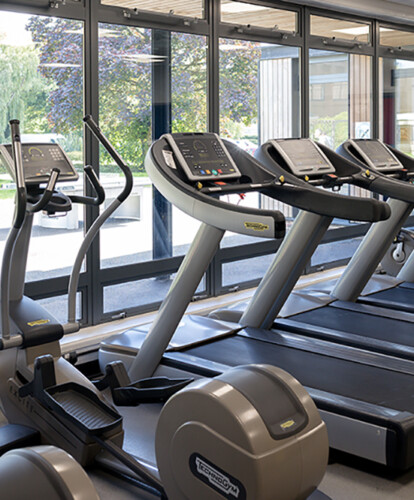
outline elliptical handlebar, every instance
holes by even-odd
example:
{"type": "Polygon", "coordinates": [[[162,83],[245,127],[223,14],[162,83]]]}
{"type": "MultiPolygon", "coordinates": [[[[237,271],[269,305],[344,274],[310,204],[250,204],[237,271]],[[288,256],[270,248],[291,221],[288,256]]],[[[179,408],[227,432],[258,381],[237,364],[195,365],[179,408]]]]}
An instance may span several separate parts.
{"type": "Polygon", "coordinates": [[[86,196],[70,195],[69,197],[72,202],[87,205],[99,206],[104,202],[105,198],[105,192],[103,187],[92,166],[88,165],[84,167],[84,171],[95,191],[96,195],[95,197],[86,196]]]}
{"type": "Polygon", "coordinates": [[[54,189],[60,173],[60,169],[56,168],[53,168],[50,174],[49,180],[45,189],[42,196],[39,201],[26,210],[31,213],[35,213],[40,211],[44,209],[50,201],[54,192],[54,189]]]}
{"type": "Polygon", "coordinates": [[[16,229],[20,229],[24,221],[27,203],[27,195],[23,169],[22,150],[20,132],[20,120],[12,120],[8,123],[10,124],[12,145],[12,152],[16,178],[16,204],[13,225],[16,229]]]}
{"type": "Polygon", "coordinates": [[[101,144],[102,144],[110,155],[114,160],[125,175],[126,182],[124,188],[121,193],[117,196],[118,200],[122,203],[130,194],[133,186],[133,178],[131,170],[125,163],[106,137],[104,135],[96,123],[90,115],[86,115],[83,120],[88,127],[101,144]]]}

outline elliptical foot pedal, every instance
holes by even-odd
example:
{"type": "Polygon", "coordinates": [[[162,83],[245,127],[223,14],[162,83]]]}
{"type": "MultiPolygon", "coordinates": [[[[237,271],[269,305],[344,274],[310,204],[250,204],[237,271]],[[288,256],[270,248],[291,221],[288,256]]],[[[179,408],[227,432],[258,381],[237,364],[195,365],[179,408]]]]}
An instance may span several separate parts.
{"type": "Polygon", "coordinates": [[[100,435],[113,430],[122,423],[122,417],[114,410],[98,398],[98,396],[88,389],[81,385],[72,382],[45,389],[42,399],[48,407],[80,428],[87,434],[100,435]]]}
{"type": "Polygon", "coordinates": [[[174,394],[182,389],[194,380],[193,378],[178,378],[174,379],[166,377],[153,377],[139,380],[131,383],[130,379],[124,365],[121,361],[115,361],[106,366],[104,378],[95,384],[100,389],[110,387],[114,404],[118,406],[135,406],[145,403],[162,403],[168,400],[174,394]]]}
{"type": "Polygon", "coordinates": [[[63,420],[71,424],[87,435],[101,435],[114,431],[118,426],[121,431],[122,421],[122,416],[98,397],[95,393],[86,387],[73,382],[57,385],[54,370],[54,361],[51,355],[37,357],[34,364],[34,377],[32,381],[20,388],[19,397],[31,396],[47,407],[63,420]]]}

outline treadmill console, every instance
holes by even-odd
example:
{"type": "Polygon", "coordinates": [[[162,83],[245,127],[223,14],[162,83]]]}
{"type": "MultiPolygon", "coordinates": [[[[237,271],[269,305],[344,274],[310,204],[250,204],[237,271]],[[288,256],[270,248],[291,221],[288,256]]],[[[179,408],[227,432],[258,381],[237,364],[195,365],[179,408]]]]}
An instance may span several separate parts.
{"type": "Polygon", "coordinates": [[[360,156],[362,160],[366,163],[368,167],[382,171],[387,171],[400,170],[404,168],[403,166],[391,151],[387,147],[383,142],[377,139],[353,139],[348,141],[360,156]]]}
{"type": "MultiPolygon", "coordinates": [[[[22,149],[23,167],[26,185],[35,185],[48,182],[50,173],[53,168],[58,168],[60,171],[58,181],[77,181],[78,175],[71,162],[59,144],[51,143],[41,143],[43,144],[32,143],[28,144],[22,144],[22,149]]],[[[5,166],[14,179],[15,175],[12,151],[12,147],[9,143],[5,145],[0,145],[0,156],[5,166]]]]}
{"type": "Polygon", "coordinates": [[[217,181],[221,179],[236,179],[242,177],[240,172],[219,136],[214,133],[176,133],[174,134],[166,134],[163,136],[167,141],[175,155],[173,156],[170,151],[164,150],[163,154],[166,162],[171,168],[177,168],[175,164],[174,157],[178,162],[190,181],[217,181]]]}
{"type": "Polygon", "coordinates": [[[336,172],[335,168],[315,142],[310,139],[274,139],[269,141],[275,148],[282,157],[293,174],[299,177],[328,174],[336,172]]]}

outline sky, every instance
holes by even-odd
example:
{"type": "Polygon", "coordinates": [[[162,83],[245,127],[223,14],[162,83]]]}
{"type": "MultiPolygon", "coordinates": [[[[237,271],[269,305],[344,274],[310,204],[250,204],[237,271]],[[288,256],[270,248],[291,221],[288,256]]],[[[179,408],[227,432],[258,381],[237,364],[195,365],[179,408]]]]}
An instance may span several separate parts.
{"type": "Polygon", "coordinates": [[[32,45],[31,34],[25,30],[25,26],[31,15],[0,11],[0,42],[3,44],[18,46],[32,45]]]}

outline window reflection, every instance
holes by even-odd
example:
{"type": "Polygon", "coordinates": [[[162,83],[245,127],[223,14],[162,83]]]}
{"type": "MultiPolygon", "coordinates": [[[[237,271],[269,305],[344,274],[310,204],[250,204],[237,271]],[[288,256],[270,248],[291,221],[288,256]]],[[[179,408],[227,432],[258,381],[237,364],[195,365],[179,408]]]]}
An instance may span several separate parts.
{"type": "Polygon", "coordinates": [[[392,145],[410,155],[414,155],[414,98],[413,94],[414,82],[414,61],[403,60],[388,58],[380,58],[380,76],[381,92],[382,98],[380,102],[380,118],[382,137],[385,142],[392,145]]]}

